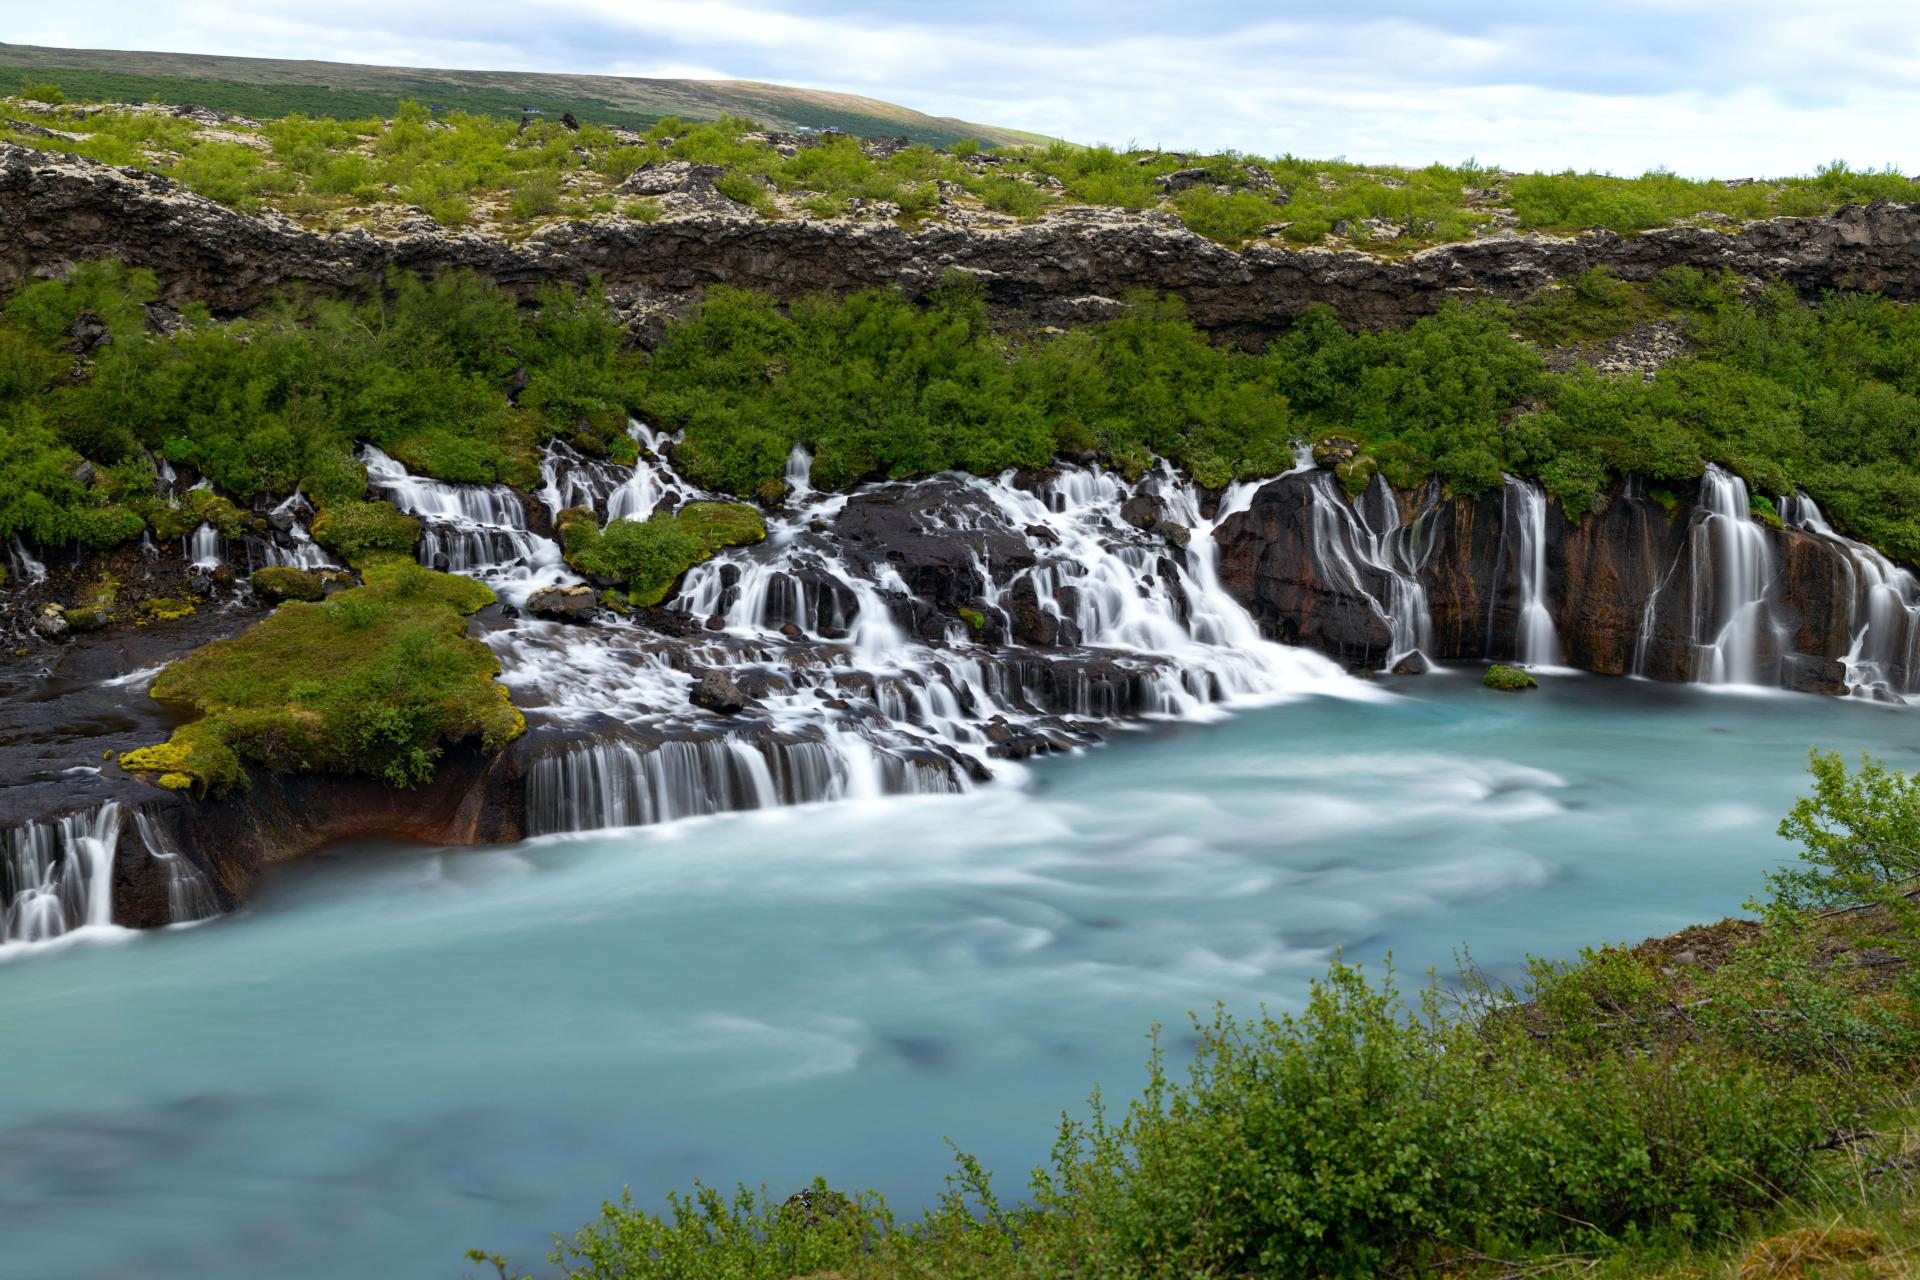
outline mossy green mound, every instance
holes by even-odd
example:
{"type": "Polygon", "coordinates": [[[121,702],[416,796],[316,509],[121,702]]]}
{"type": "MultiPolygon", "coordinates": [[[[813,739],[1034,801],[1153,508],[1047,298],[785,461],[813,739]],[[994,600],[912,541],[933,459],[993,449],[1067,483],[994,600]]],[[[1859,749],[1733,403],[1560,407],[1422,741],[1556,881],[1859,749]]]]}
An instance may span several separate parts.
{"type": "Polygon", "coordinates": [[[319,576],[305,570],[289,566],[269,566],[254,571],[249,578],[249,583],[257,595],[276,603],[288,600],[315,602],[324,598],[324,584],[319,576]]]}
{"type": "Polygon", "coordinates": [[[399,560],[375,558],[366,566],[366,584],[320,603],[290,601],[240,636],[208,645],[163,670],[152,688],[153,698],[198,718],[174,731],[168,742],[124,754],[120,764],[129,771],[158,774],[162,785],[207,795],[244,783],[246,763],[274,770],[373,774],[398,787],[428,782],[444,746],[471,741],[493,752],[524,732],[524,721],[500,683],[498,661],[487,645],[466,636],[463,616],[495,599],[485,585],[399,560]]]}
{"type": "Polygon", "coordinates": [[[588,517],[576,511],[562,512],[559,522],[568,563],[578,571],[601,581],[624,584],[635,606],[655,606],[663,601],[681,575],[722,548],[759,542],[766,537],[765,521],[755,508],[741,503],[698,502],[689,504],[672,513],[657,513],[644,521],[617,519],[601,529],[588,517]]]}
{"type": "Polygon", "coordinates": [[[1538,687],[1536,679],[1524,669],[1504,664],[1495,664],[1489,667],[1483,678],[1483,684],[1490,689],[1505,691],[1516,691],[1538,687]]]}
{"type": "Polygon", "coordinates": [[[386,552],[409,557],[420,537],[421,523],[386,502],[350,500],[329,505],[314,520],[311,532],[317,542],[352,564],[371,554],[386,552]]]}

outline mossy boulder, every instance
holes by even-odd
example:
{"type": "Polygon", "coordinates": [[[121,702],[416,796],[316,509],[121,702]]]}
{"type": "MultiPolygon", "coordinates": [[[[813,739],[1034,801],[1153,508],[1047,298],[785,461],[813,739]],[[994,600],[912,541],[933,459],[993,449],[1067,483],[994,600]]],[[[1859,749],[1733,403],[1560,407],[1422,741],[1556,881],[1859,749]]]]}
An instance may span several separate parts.
{"type": "Polygon", "coordinates": [[[765,521],[759,512],[745,503],[695,502],[671,513],[657,512],[646,520],[614,520],[602,529],[590,519],[565,510],[557,522],[569,565],[599,585],[624,585],[633,606],[646,607],[662,604],[684,572],[722,548],[759,542],[766,537],[765,521]]]}
{"type": "Polygon", "coordinates": [[[154,775],[160,785],[177,788],[183,776],[201,796],[245,784],[247,764],[274,770],[373,774],[398,787],[425,783],[446,746],[467,741],[491,753],[525,732],[525,722],[496,678],[499,664],[490,647],[466,636],[464,615],[495,599],[481,583],[428,570],[398,556],[373,557],[363,570],[367,584],[317,602],[290,600],[240,636],[210,644],[167,667],[153,683],[152,697],[194,719],[175,730],[168,742],[125,754],[120,763],[130,771],[154,775]]]}
{"type": "Polygon", "coordinates": [[[316,574],[290,566],[270,566],[255,570],[249,579],[249,584],[256,594],[269,601],[276,603],[292,600],[313,602],[322,599],[325,594],[325,587],[321,578],[316,574]]]}
{"type": "Polygon", "coordinates": [[[320,545],[334,552],[350,564],[356,564],[367,556],[381,552],[411,557],[421,535],[421,522],[386,502],[354,500],[328,504],[313,521],[310,533],[320,545]]]}
{"type": "Polygon", "coordinates": [[[1369,454],[1362,453],[1339,462],[1332,469],[1344,492],[1351,497],[1357,497],[1364,492],[1379,469],[1379,462],[1369,454]]]}
{"type": "Polygon", "coordinates": [[[1483,677],[1483,684],[1488,688],[1503,691],[1518,691],[1537,687],[1537,680],[1524,669],[1506,664],[1492,664],[1483,677]]]}

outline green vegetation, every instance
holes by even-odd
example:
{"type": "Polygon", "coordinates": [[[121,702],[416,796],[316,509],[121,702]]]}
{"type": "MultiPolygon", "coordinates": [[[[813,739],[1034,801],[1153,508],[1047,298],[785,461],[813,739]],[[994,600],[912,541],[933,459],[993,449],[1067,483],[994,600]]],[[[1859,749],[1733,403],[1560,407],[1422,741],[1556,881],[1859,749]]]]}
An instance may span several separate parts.
{"type": "MultiPolygon", "coordinates": [[[[1726,223],[1785,214],[1817,214],[1851,202],[1920,197],[1914,181],[1892,170],[1862,173],[1835,161],[1812,176],[1758,182],[1690,181],[1659,171],[1632,178],[1577,173],[1510,175],[1473,163],[1406,168],[1227,153],[1204,155],[1066,144],[1010,145],[989,154],[942,128],[878,130],[910,138],[898,152],[867,151],[853,136],[826,134],[783,149],[754,118],[729,109],[696,123],[580,102],[578,131],[562,127],[560,100],[487,88],[453,93],[444,82],[410,82],[394,95],[311,85],[150,81],[62,70],[68,92],[91,96],[119,84],[130,98],[185,101],[195,83],[208,86],[196,101],[245,111],[266,123],[209,128],[158,110],[47,109],[61,89],[34,81],[23,94],[52,137],[0,120],[0,139],[166,173],[197,192],[246,211],[265,206],[330,229],[369,220],[378,206],[415,206],[445,225],[490,225],[516,238],[537,221],[614,214],[650,221],[660,216],[659,205],[621,205],[617,188],[634,170],[674,159],[720,168],[716,189],[765,217],[836,217],[895,206],[894,215],[909,225],[965,205],[1026,219],[1066,204],[1166,210],[1198,233],[1233,247],[1256,238],[1300,246],[1337,238],[1388,254],[1471,237],[1499,224],[1559,233],[1603,226],[1626,235],[1700,216],[1726,223]],[[547,115],[520,119],[522,104],[541,104],[547,115]]],[[[876,132],[870,118],[853,122],[858,132],[876,132]]]]}
{"type": "Polygon", "coordinates": [[[366,584],[315,604],[292,600],[236,638],[214,642],[168,666],[154,682],[152,697],[195,718],[174,731],[168,742],[123,754],[120,765],[129,771],[159,774],[163,785],[207,795],[245,784],[247,763],[273,770],[366,773],[401,787],[429,782],[444,746],[468,741],[495,752],[524,731],[524,722],[495,678],[499,662],[484,643],[466,638],[463,615],[492,602],[492,592],[471,579],[429,571],[401,558],[374,556],[362,567],[366,584]]]}
{"type": "Polygon", "coordinates": [[[766,537],[765,521],[752,507],[737,503],[695,502],[670,513],[660,511],[645,520],[619,519],[600,529],[589,512],[578,510],[561,513],[560,530],[568,563],[579,572],[602,582],[623,584],[631,604],[644,607],[660,604],[674,583],[695,564],[710,558],[719,549],[759,542],[766,537]]]}
{"type": "Polygon", "coordinates": [[[1343,478],[1361,488],[1376,470],[1402,491],[1437,477],[1450,492],[1470,495],[1499,486],[1503,472],[1535,477],[1576,517],[1590,509],[1613,478],[1639,472],[1657,487],[1693,479],[1706,461],[1730,466],[1762,496],[1806,488],[1843,528],[1906,559],[1920,558],[1920,475],[1885,460],[1916,456],[1920,438],[1920,313],[1872,294],[1837,294],[1806,307],[1781,287],[1747,299],[1735,285],[1679,268],[1642,287],[1593,272],[1523,307],[1451,305],[1401,331],[1351,333],[1325,311],[1310,312],[1259,355],[1208,344],[1171,301],[1137,298],[1120,318],[1039,341],[1010,341],[991,332],[978,286],[955,280],[919,307],[885,291],[782,308],[755,294],[718,290],[670,335],[639,375],[641,406],[652,419],[687,432],[677,460],[696,481],[743,494],[776,480],[795,442],[813,450],[815,482],[828,487],[955,467],[985,474],[1091,452],[1136,475],[1156,455],[1171,458],[1208,486],[1275,473],[1289,464],[1291,441],[1338,433],[1359,439],[1364,451],[1343,465],[1343,478]],[[1682,321],[1697,353],[1646,381],[1547,372],[1537,350],[1514,336],[1515,325],[1558,337],[1617,332],[1652,314],[1682,321]]]}
{"type": "Polygon", "coordinates": [[[185,328],[166,336],[149,328],[145,306],[158,292],[150,273],[86,262],[65,281],[40,281],[19,291],[0,313],[0,432],[10,443],[0,454],[0,538],[19,536],[42,546],[112,546],[151,528],[158,538],[178,538],[205,519],[230,537],[258,526],[258,518],[234,504],[302,490],[322,507],[314,536],[349,559],[373,550],[408,550],[418,526],[385,504],[364,504],[365,477],[352,452],[356,441],[370,441],[420,472],[453,481],[538,484],[538,446],[556,435],[599,457],[623,444],[636,357],[621,350],[625,336],[598,293],[547,289],[537,308],[525,308],[474,275],[455,272],[427,281],[399,275],[352,298],[270,306],[248,319],[223,324],[190,307],[185,328]],[[149,454],[194,469],[218,486],[168,502],[156,494],[149,454]],[[518,370],[525,370],[525,388],[509,398],[518,370]]]}
{"type": "Polygon", "coordinates": [[[1836,758],[1815,755],[1816,789],[1780,828],[1801,846],[1799,864],[1774,876],[1761,923],[1731,921],[1627,949],[1587,950],[1575,963],[1532,962],[1520,991],[1490,985],[1469,966],[1451,992],[1432,985],[1411,1003],[1394,986],[1336,960],[1300,1014],[1196,1018],[1197,1048],[1183,1080],[1155,1044],[1142,1094],[1117,1116],[1094,1094],[1085,1119],[1063,1117],[1048,1165],[1033,1172],[1024,1204],[1003,1203],[985,1170],[964,1154],[939,1204],[916,1221],[898,1222],[878,1193],[841,1197],[821,1184],[785,1203],[743,1187],[731,1197],[700,1186],[655,1216],[622,1197],[573,1237],[557,1239],[551,1261],[569,1277],[956,1277],[1492,1274],[1643,1274],[1654,1268],[1694,1269],[1717,1246],[1739,1259],[1777,1259],[1798,1240],[1807,1259],[1871,1259],[1893,1247],[1867,1227],[1835,1233],[1842,1218],[1914,1227],[1907,1184],[1884,1175],[1900,1167],[1915,1105],[1902,1093],[1920,1059],[1920,924],[1909,897],[1920,835],[1920,782],[1869,759],[1851,776],[1836,758]]]}
{"type": "Polygon", "coordinates": [[[1502,691],[1517,691],[1537,687],[1537,679],[1523,669],[1505,664],[1491,664],[1484,675],[1482,683],[1487,688],[1502,691]]]}
{"type": "MultiPolygon", "coordinates": [[[[1403,492],[1432,480],[1462,496],[1497,488],[1503,473],[1534,477],[1577,519],[1629,472],[1669,499],[1712,461],[1748,479],[1758,519],[1777,521],[1770,496],[1805,489],[1840,528],[1905,560],[1920,560],[1920,473],[1897,462],[1920,454],[1920,312],[1873,294],[1835,294],[1807,306],[1782,287],[1756,292],[1682,268],[1637,285],[1594,271],[1520,304],[1450,305],[1402,330],[1355,334],[1314,310],[1259,353],[1210,343],[1172,300],[1134,297],[1116,318],[1067,333],[1018,336],[994,331],[979,284],[958,276],[917,302],[886,290],[779,306],[768,297],[718,288],[647,358],[622,350],[623,333],[598,293],[551,289],[527,309],[472,275],[393,279],[354,298],[285,304],[228,324],[195,313],[170,337],[146,325],[152,277],[109,264],[83,264],[69,280],[31,284],[0,312],[0,422],[16,445],[0,457],[0,534],[43,546],[113,546],[147,530],[170,540],[207,521],[231,538],[259,526],[245,504],[302,489],[321,506],[314,536],[345,559],[413,546],[415,522],[366,495],[353,443],[368,440],[422,473],[453,481],[537,485],[537,448],[557,436],[594,455],[629,460],[628,413],[686,432],[675,461],[703,487],[775,501],[791,447],[805,444],[821,487],[956,468],[981,473],[1093,456],[1133,476],[1165,456],[1211,487],[1285,470],[1295,441],[1347,436],[1356,450],[1339,465],[1342,484],[1356,493],[1377,473],[1403,492]],[[1549,371],[1531,342],[1582,342],[1661,316],[1683,328],[1693,352],[1648,381],[1549,371]],[[198,470],[218,486],[168,501],[155,494],[149,453],[198,470]]],[[[687,564],[672,532],[617,532],[621,557],[687,564]]],[[[603,575],[660,588],[662,569],[603,575]]]]}
{"type": "Polygon", "coordinates": [[[323,581],[317,574],[301,569],[288,566],[268,566],[256,570],[249,576],[249,584],[257,595],[277,603],[288,600],[313,602],[321,600],[325,594],[323,581]]]}

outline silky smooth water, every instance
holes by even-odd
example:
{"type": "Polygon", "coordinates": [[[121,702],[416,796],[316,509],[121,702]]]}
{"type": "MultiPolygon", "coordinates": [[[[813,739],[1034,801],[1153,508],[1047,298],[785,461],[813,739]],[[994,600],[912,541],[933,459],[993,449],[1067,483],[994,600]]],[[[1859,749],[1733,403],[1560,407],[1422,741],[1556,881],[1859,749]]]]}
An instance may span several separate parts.
{"type": "Polygon", "coordinates": [[[1645,937],[1732,912],[1787,850],[1771,829],[1799,790],[1808,746],[1872,750],[1904,768],[1920,764],[1920,718],[1873,704],[1567,677],[1522,696],[1493,694],[1458,671],[1397,683],[1389,700],[1310,700],[1209,724],[1151,728],[981,792],[757,813],[471,852],[358,846],[277,873],[241,916],[184,929],[46,949],[0,965],[0,1274],[25,1277],[440,1277],[470,1274],[461,1251],[478,1244],[536,1262],[551,1230],[571,1230],[626,1183],[644,1205],[693,1180],[766,1182],[782,1195],[819,1173],[841,1187],[877,1186],[909,1209],[934,1195],[950,1162],[943,1135],[983,1157],[1012,1192],[1046,1151],[1057,1116],[1099,1082],[1112,1098],[1136,1089],[1152,1022],[1184,1044],[1187,1010],[1295,1006],[1334,948],[1418,974],[1469,941],[1482,966],[1507,975],[1524,955],[1645,937]]]}

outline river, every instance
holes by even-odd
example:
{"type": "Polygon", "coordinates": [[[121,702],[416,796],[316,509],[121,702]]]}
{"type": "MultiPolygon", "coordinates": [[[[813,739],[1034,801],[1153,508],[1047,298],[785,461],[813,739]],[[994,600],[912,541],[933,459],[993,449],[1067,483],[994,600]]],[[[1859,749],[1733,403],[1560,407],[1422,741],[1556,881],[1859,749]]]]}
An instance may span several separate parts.
{"type": "Polygon", "coordinates": [[[908,1210],[928,1202],[952,1163],[943,1136],[982,1157],[1012,1194],[1047,1150],[1057,1118],[1099,1083],[1112,1099],[1136,1090],[1154,1022],[1181,1048],[1189,1010],[1295,1008],[1336,947],[1375,968],[1390,950],[1410,984],[1465,943],[1495,976],[1513,976],[1522,957],[1640,938],[1733,913],[1788,850],[1772,829],[1801,788],[1810,745],[1920,764],[1920,720],[1876,703],[1562,675],[1523,695],[1496,695],[1460,670],[1388,683],[1375,699],[1313,697],[1205,723],[1147,726],[1090,752],[1036,762],[979,791],[783,808],[478,850],[354,846],[277,871],[240,915],[152,934],[80,934],[0,962],[0,1274],[24,1277],[444,1277],[470,1274],[461,1252],[480,1245],[535,1264],[551,1231],[573,1229],[625,1184],[650,1207],[670,1188],[745,1180],[784,1195],[817,1174],[844,1188],[876,1187],[908,1210]]]}

